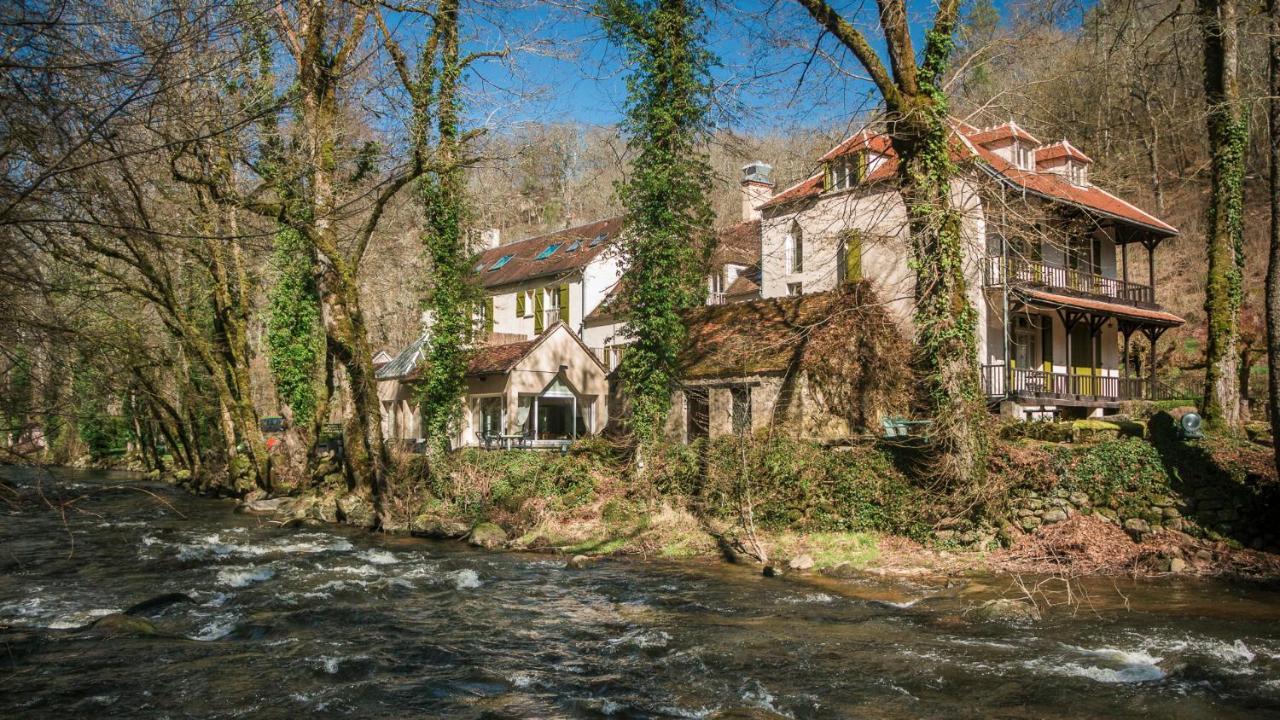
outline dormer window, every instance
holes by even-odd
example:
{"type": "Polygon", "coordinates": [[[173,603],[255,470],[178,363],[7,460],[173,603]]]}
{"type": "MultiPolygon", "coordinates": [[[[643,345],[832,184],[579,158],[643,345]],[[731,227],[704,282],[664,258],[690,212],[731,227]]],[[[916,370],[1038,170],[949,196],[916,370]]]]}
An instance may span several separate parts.
{"type": "Polygon", "coordinates": [[[1087,168],[1084,164],[1074,161],[1068,161],[1066,168],[1066,178],[1073,184],[1079,186],[1084,186],[1088,184],[1087,177],[1087,168]]]}
{"type": "Polygon", "coordinates": [[[1026,170],[1035,170],[1035,150],[1027,144],[1022,142],[1015,142],[1013,146],[1013,153],[1014,163],[1019,169],[1026,170]]]}
{"type": "Polygon", "coordinates": [[[865,150],[828,161],[825,168],[824,189],[829,191],[848,189],[862,182],[867,176],[868,154],[865,150]]]}

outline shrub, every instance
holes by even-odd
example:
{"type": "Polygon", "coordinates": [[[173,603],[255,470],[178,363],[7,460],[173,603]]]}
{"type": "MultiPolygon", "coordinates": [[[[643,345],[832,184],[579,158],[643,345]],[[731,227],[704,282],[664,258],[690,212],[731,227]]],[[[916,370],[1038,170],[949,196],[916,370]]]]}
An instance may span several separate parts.
{"type": "Polygon", "coordinates": [[[707,475],[698,498],[707,513],[729,518],[749,509],[756,524],[764,528],[815,532],[871,530],[921,537],[928,532],[928,502],[922,490],[908,481],[886,453],[872,446],[857,446],[836,451],[815,444],[782,437],[723,437],[712,442],[707,451],[707,475]]]}

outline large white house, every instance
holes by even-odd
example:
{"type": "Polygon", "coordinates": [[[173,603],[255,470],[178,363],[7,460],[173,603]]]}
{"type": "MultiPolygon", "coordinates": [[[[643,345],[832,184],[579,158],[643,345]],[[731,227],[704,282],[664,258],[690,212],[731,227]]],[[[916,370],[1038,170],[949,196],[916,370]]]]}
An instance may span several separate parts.
{"type": "MultiPolygon", "coordinates": [[[[951,147],[961,173],[953,184],[952,203],[962,210],[969,298],[978,312],[978,347],[986,393],[993,406],[1014,417],[1101,415],[1126,400],[1156,398],[1160,392],[1151,366],[1144,371],[1123,360],[1132,337],[1142,335],[1153,345],[1164,331],[1184,321],[1155,303],[1153,253],[1162,240],[1178,234],[1174,227],[1089,181],[1090,158],[1066,140],[1045,145],[1013,122],[982,129],[954,121],[951,147]]],[[[893,181],[898,167],[888,136],[864,129],[819,158],[817,172],[762,204],[761,295],[768,298],[828,291],[845,282],[866,278],[904,323],[909,320],[914,296],[905,207],[893,181]]]]}

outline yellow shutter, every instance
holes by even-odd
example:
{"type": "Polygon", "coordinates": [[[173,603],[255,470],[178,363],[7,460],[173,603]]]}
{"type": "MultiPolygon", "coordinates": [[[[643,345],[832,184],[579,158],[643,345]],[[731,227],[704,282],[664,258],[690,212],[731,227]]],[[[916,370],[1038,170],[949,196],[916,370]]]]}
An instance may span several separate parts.
{"type": "Polygon", "coordinates": [[[569,285],[566,283],[559,286],[559,319],[567,325],[570,321],[570,302],[569,285]]]}
{"type": "Polygon", "coordinates": [[[827,162],[823,164],[823,182],[822,187],[824,192],[831,190],[833,183],[832,169],[831,162],[827,162]]]}
{"type": "Polygon", "coordinates": [[[535,333],[542,333],[544,329],[544,303],[543,298],[544,294],[542,289],[534,290],[534,325],[535,333]]]}
{"type": "Polygon", "coordinates": [[[516,314],[517,318],[523,318],[526,312],[525,293],[524,291],[518,291],[516,294],[516,314]]]}
{"type": "Polygon", "coordinates": [[[862,278],[862,233],[857,230],[851,230],[846,233],[845,243],[846,281],[850,283],[859,282],[862,278]]]}
{"type": "Polygon", "coordinates": [[[860,183],[865,180],[868,166],[868,156],[866,150],[856,153],[854,161],[854,183],[860,183]]]}

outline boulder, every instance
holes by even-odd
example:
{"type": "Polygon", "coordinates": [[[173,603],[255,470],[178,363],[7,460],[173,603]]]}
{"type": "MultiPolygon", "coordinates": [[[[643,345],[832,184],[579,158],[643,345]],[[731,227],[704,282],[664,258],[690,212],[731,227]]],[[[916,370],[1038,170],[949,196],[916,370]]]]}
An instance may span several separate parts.
{"type": "Polygon", "coordinates": [[[1055,508],[1047,511],[1043,514],[1042,519],[1043,523],[1047,525],[1062,522],[1068,519],[1068,513],[1064,510],[1059,508],[1055,508]]]}
{"type": "Polygon", "coordinates": [[[242,506],[245,511],[258,514],[265,514],[286,513],[288,505],[292,502],[292,498],[285,497],[269,498],[253,498],[250,496],[242,506]]]}
{"type": "Polygon", "coordinates": [[[1084,509],[1089,507],[1091,503],[1090,497],[1086,494],[1082,492],[1074,492],[1070,494],[1068,499],[1070,503],[1078,508],[1084,509]]]}
{"type": "Polygon", "coordinates": [[[782,577],[784,574],[782,568],[772,564],[766,564],[763,568],[762,573],[764,577],[782,577]]]}
{"type": "Polygon", "coordinates": [[[788,567],[792,570],[801,571],[813,569],[815,563],[812,557],[808,554],[801,554],[791,559],[788,563],[788,567]]]}
{"type": "Polygon", "coordinates": [[[1002,598],[985,602],[976,609],[976,616],[983,620],[1019,624],[1027,624],[1040,621],[1041,616],[1037,607],[1030,602],[1022,600],[1002,598]]]}
{"type": "Polygon", "coordinates": [[[421,515],[413,519],[410,525],[410,532],[414,535],[436,539],[458,539],[467,536],[470,531],[469,526],[460,521],[426,515],[421,515]]]}
{"type": "Polygon", "coordinates": [[[347,524],[367,528],[375,526],[377,519],[373,505],[369,499],[356,493],[350,493],[341,497],[337,501],[337,515],[339,520],[347,524]]]}
{"type": "Polygon", "coordinates": [[[566,567],[570,569],[583,569],[592,563],[593,559],[589,556],[578,554],[580,555],[575,555],[566,562],[566,567]]]}
{"type": "Polygon", "coordinates": [[[1021,519],[1020,524],[1023,529],[1027,531],[1033,531],[1041,525],[1041,521],[1039,517],[1033,516],[1029,516],[1021,519]]]}
{"type": "Polygon", "coordinates": [[[1187,563],[1181,558],[1175,557],[1170,559],[1168,571],[1172,573],[1180,573],[1185,571],[1187,567],[1187,563]]]}
{"type": "Polygon", "coordinates": [[[1141,542],[1143,538],[1151,533],[1151,527],[1145,520],[1138,518],[1129,518],[1124,521],[1123,528],[1135,542],[1141,542]]]}
{"type": "Polygon", "coordinates": [[[497,524],[489,522],[482,522],[473,527],[467,541],[473,546],[489,549],[499,548],[507,542],[507,533],[497,524]]]}

